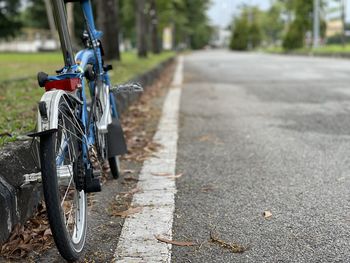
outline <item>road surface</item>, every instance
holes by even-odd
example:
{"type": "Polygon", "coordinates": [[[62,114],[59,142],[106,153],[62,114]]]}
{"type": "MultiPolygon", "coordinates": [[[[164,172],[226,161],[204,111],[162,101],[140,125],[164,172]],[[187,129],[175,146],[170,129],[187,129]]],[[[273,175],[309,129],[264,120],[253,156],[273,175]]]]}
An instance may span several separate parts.
{"type": "Polygon", "coordinates": [[[184,59],[184,85],[181,98],[178,150],[176,165],[177,173],[185,174],[177,180],[176,207],[173,226],[174,240],[190,240],[200,243],[199,247],[172,247],[172,262],[350,262],[350,61],[326,58],[300,57],[218,51],[192,53],[184,59]],[[219,245],[208,241],[211,231],[223,241],[237,243],[250,248],[242,254],[235,254],[219,245]],[[264,211],[272,212],[272,217],[264,218],[264,211]]]}
{"type": "MultiPolygon", "coordinates": [[[[172,263],[193,262],[203,263],[210,262],[350,262],[350,61],[338,59],[284,56],[253,53],[237,53],[225,51],[200,51],[184,56],[183,69],[179,66],[172,86],[165,100],[164,109],[155,139],[163,145],[156,156],[145,162],[140,173],[138,187],[132,202],[133,207],[141,206],[143,210],[123,220],[109,217],[107,211],[124,181],[107,183],[103,192],[95,195],[96,203],[89,213],[89,223],[88,242],[84,262],[169,262],[170,257],[172,263]],[[210,239],[210,233],[217,239],[230,244],[234,243],[249,249],[238,255],[210,239]],[[156,235],[178,241],[194,242],[196,246],[171,246],[157,241],[156,235]]],[[[36,262],[63,262],[54,247],[36,262]]]]}

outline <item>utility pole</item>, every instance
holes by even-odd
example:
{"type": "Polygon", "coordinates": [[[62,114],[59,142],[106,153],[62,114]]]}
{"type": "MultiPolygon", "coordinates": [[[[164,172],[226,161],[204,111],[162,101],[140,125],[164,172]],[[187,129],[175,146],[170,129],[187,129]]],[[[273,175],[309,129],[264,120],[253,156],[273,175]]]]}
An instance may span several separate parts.
{"type": "Polygon", "coordinates": [[[345,36],[346,38],[345,34],[346,26],[346,0],[340,0],[341,4],[341,12],[342,28],[342,44],[344,48],[346,43],[346,41],[345,36]]]}
{"type": "Polygon", "coordinates": [[[314,20],[313,25],[313,48],[317,48],[319,46],[320,34],[320,0],[314,0],[313,16],[314,20]]]}

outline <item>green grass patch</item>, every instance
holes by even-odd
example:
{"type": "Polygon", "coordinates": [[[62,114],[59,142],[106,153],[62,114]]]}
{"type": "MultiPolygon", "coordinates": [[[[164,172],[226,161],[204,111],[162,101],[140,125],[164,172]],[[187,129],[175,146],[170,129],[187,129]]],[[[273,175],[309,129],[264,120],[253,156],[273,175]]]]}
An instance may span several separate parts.
{"type": "Polygon", "coordinates": [[[323,55],[330,54],[328,55],[345,54],[350,53],[350,45],[344,45],[346,46],[333,44],[334,45],[327,45],[321,46],[315,49],[311,48],[305,48],[289,51],[284,50],[282,47],[271,47],[263,49],[264,52],[270,53],[281,54],[285,53],[306,54],[325,54],[323,55]]]}
{"type": "Polygon", "coordinates": [[[158,64],[168,59],[173,56],[174,56],[175,52],[163,52],[157,55],[149,54],[147,58],[141,59],[137,57],[136,53],[129,52],[122,54],[122,61],[118,62],[112,62],[113,68],[114,70],[110,72],[111,81],[116,84],[125,82],[129,80],[135,76],[141,74],[154,67],[158,64]]]}
{"type": "Polygon", "coordinates": [[[344,53],[350,53],[350,45],[344,45],[346,46],[338,45],[323,45],[325,46],[320,46],[320,47],[316,49],[310,50],[311,51],[314,53],[330,53],[328,54],[337,53],[339,54],[344,53]]]}
{"type": "MultiPolygon", "coordinates": [[[[0,53],[0,147],[8,142],[13,141],[20,135],[25,134],[35,129],[37,109],[36,105],[45,91],[37,86],[36,76],[37,72],[42,71],[52,74],[63,65],[63,61],[61,53],[40,53],[36,54],[0,53]],[[11,137],[7,135],[11,133],[11,137]]],[[[151,69],[160,63],[175,55],[175,52],[164,52],[158,55],[151,54],[145,59],[139,59],[135,53],[128,52],[122,54],[122,62],[112,62],[114,69],[110,73],[111,79],[113,84],[122,83],[130,79],[151,69]]]]}
{"type": "Polygon", "coordinates": [[[63,58],[61,53],[55,52],[53,53],[0,53],[0,82],[26,78],[36,78],[37,73],[40,71],[51,73],[63,66],[63,58]]]}

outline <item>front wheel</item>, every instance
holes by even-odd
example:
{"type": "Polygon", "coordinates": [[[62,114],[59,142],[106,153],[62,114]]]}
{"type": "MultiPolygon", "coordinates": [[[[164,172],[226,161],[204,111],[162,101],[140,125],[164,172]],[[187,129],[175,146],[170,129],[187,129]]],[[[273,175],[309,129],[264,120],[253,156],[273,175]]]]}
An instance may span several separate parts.
{"type": "Polygon", "coordinates": [[[85,243],[87,222],[86,217],[86,206],[87,204],[85,191],[80,187],[83,179],[84,170],[81,155],[81,136],[78,135],[81,130],[78,122],[77,117],[64,97],[59,104],[58,131],[43,136],[40,140],[40,150],[42,181],[45,200],[48,217],[53,237],[60,254],[68,261],[74,261],[79,259],[85,243]]]}

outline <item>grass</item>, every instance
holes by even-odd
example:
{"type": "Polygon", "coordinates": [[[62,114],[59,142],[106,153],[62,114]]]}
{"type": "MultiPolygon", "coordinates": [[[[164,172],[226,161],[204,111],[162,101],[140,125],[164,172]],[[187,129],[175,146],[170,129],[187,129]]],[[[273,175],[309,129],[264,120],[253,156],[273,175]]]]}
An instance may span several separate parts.
{"type": "MultiPolygon", "coordinates": [[[[31,54],[13,53],[0,53],[0,146],[15,140],[21,135],[25,134],[31,131],[35,128],[36,120],[36,106],[45,90],[38,87],[36,76],[37,72],[42,71],[52,74],[63,65],[63,61],[61,53],[35,53],[31,54]]],[[[161,62],[173,56],[174,52],[164,52],[158,55],[150,54],[147,59],[139,59],[135,53],[128,52],[122,54],[122,62],[112,62],[114,69],[110,72],[112,83],[123,83],[130,79],[136,75],[146,72],[161,62]]]]}
{"type": "MultiPolygon", "coordinates": [[[[316,49],[308,48],[304,48],[291,51],[292,53],[303,54],[310,54],[308,53],[317,54],[331,54],[329,55],[336,54],[345,54],[350,53],[350,45],[346,45],[344,46],[337,44],[333,44],[331,45],[325,45],[321,46],[316,49]]],[[[285,51],[282,47],[270,47],[262,50],[269,53],[275,53],[280,54],[287,53],[289,52],[285,51]]]]}

